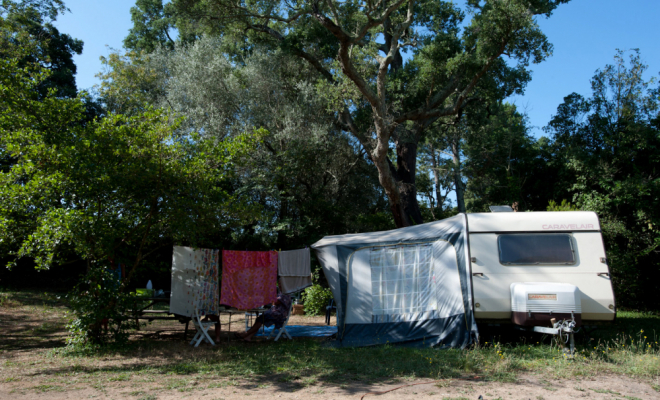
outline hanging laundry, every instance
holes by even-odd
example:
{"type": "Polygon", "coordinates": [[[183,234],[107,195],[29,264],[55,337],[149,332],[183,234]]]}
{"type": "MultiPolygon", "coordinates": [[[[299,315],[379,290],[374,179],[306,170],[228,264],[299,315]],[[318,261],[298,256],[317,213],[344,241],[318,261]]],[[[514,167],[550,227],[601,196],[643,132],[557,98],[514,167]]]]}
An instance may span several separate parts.
{"type": "Polygon", "coordinates": [[[219,250],[207,249],[195,249],[188,247],[174,246],[173,250],[171,294],[170,301],[170,313],[189,317],[193,315],[195,304],[203,314],[214,314],[218,313],[219,299],[218,281],[219,271],[219,250]]]}
{"type": "Polygon", "coordinates": [[[276,284],[277,278],[277,266],[278,254],[274,251],[259,252],[253,251],[231,251],[223,250],[222,257],[222,275],[220,303],[242,309],[250,309],[269,304],[277,300],[276,284]]]}
{"type": "Polygon", "coordinates": [[[280,288],[283,293],[291,293],[299,291],[313,285],[312,284],[311,270],[310,263],[310,253],[309,248],[289,251],[280,251],[278,261],[278,271],[280,288]]]}

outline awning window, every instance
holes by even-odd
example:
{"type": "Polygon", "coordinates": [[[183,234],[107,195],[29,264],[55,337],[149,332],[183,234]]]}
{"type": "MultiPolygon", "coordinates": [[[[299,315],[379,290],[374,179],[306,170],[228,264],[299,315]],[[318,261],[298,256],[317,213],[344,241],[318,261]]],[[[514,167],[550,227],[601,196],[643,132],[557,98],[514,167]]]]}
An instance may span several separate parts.
{"type": "Polygon", "coordinates": [[[372,250],[370,258],[372,286],[373,315],[394,315],[428,311],[437,309],[437,298],[434,274],[432,266],[432,246],[428,244],[377,248],[372,250]]]}

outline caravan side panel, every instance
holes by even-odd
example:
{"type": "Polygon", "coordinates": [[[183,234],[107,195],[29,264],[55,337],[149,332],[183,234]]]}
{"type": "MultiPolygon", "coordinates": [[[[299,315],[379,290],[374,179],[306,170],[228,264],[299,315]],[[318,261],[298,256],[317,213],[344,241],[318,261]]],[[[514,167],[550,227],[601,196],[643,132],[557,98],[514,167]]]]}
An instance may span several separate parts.
{"type": "MultiPolygon", "coordinates": [[[[615,314],[614,297],[607,265],[600,260],[606,258],[600,232],[569,232],[575,253],[575,263],[571,265],[501,265],[500,260],[497,236],[507,234],[505,231],[500,233],[470,233],[470,246],[472,261],[475,314],[475,319],[511,319],[511,302],[510,285],[516,282],[540,282],[567,283],[577,286],[581,293],[582,321],[613,321],[615,314]]],[[[529,234],[544,234],[539,232],[530,232],[529,234]]]]}

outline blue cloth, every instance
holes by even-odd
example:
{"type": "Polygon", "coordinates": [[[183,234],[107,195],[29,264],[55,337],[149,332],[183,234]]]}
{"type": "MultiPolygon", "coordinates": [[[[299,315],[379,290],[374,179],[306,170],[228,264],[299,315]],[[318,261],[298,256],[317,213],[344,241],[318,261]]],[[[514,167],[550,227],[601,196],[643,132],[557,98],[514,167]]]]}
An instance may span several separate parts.
{"type": "MultiPolygon", "coordinates": [[[[337,333],[337,326],[303,326],[289,325],[285,327],[287,331],[292,337],[327,337],[337,333]]],[[[270,332],[275,328],[271,327],[269,328],[265,327],[263,334],[260,329],[256,336],[268,336],[270,332]]]]}
{"type": "Polygon", "coordinates": [[[121,285],[122,277],[122,272],[121,267],[120,265],[113,269],[106,267],[106,271],[113,275],[116,280],[116,281],[112,283],[117,286],[121,285]]]}

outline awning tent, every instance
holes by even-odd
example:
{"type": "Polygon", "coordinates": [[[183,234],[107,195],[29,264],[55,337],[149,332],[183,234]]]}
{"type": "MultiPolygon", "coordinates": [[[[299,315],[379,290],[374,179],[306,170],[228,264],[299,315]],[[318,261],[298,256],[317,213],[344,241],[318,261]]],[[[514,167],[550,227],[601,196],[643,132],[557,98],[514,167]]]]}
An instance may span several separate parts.
{"type": "Polygon", "coordinates": [[[476,340],[478,334],[471,304],[471,289],[468,264],[469,260],[468,247],[467,223],[465,213],[443,220],[389,231],[329,236],[312,245],[333,293],[337,307],[338,344],[342,346],[361,346],[391,343],[400,343],[416,346],[465,347],[476,340]]]}

